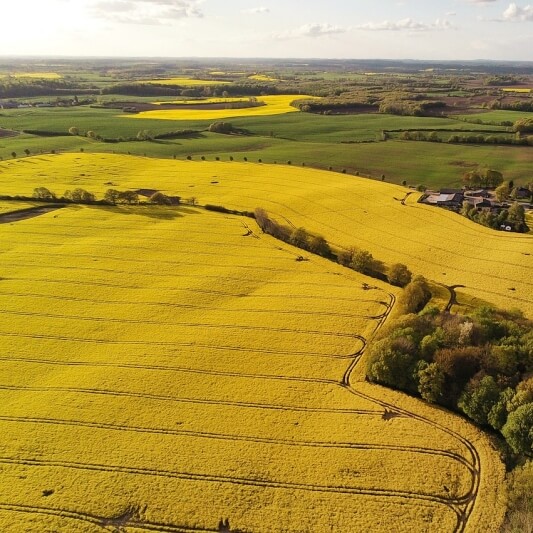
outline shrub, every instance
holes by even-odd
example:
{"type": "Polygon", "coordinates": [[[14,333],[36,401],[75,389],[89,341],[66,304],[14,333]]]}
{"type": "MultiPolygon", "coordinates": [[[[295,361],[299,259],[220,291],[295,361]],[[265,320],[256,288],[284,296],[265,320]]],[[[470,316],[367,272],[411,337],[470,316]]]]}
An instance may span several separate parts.
{"type": "Polygon", "coordinates": [[[33,198],[48,200],[52,200],[56,198],[56,195],[48,189],[44,187],[38,187],[34,189],[33,194],[33,198]]]}
{"type": "Polygon", "coordinates": [[[400,263],[396,263],[391,266],[388,275],[388,279],[391,284],[396,286],[403,287],[410,283],[412,278],[412,274],[406,265],[400,263]]]}

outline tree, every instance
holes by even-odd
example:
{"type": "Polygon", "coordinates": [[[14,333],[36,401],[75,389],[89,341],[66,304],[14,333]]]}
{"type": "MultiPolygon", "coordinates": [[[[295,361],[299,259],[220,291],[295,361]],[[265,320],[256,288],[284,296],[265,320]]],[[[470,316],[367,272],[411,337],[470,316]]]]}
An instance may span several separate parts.
{"type": "Polygon", "coordinates": [[[316,235],[310,238],[308,246],[309,246],[309,251],[316,254],[321,256],[326,257],[330,256],[331,252],[330,246],[327,242],[324,237],[316,235]]]}
{"type": "Polygon", "coordinates": [[[354,253],[352,260],[349,266],[353,269],[361,273],[368,273],[371,269],[374,261],[373,257],[371,253],[365,250],[359,250],[354,253]]]}
{"type": "Polygon", "coordinates": [[[473,379],[467,386],[465,390],[460,397],[458,403],[458,407],[470,418],[479,424],[484,425],[488,425],[488,416],[492,408],[498,401],[500,397],[500,390],[496,382],[492,376],[485,376],[480,381],[473,379]]]}
{"type": "Polygon", "coordinates": [[[48,200],[51,200],[56,199],[56,195],[48,189],[44,187],[39,187],[34,189],[33,194],[33,198],[48,200]]]}
{"type": "Polygon", "coordinates": [[[70,127],[68,131],[70,135],[75,136],[79,135],[79,129],[77,127],[73,126],[74,127],[70,127]]]}
{"type": "Polygon", "coordinates": [[[121,193],[118,191],[114,189],[109,189],[105,192],[104,196],[104,200],[114,205],[117,203],[120,198],[121,193]]]}
{"type": "Polygon", "coordinates": [[[517,453],[527,453],[531,454],[533,450],[533,403],[529,403],[519,407],[516,411],[510,413],[506,423],[502,429],[502,433],[513,450],[517,453]]]}
{"type": "Polygon", "coordinates": [[[396,263],[391,266],[388,275],[388,279],[391,284],[396,286],[403,287],[410,283],[412,278],[412,274],[406,265],[400,263],[396,263]]]}
{"type": "Polygon", "coordinates": [[[235,130],[231,123],[223,122],[214,122],[208,127],[208,131],[213,133],[226,134],[230,134],[234,132],[235,130]]]}
{"type": "Polygon", "coordinates": [[[353,247],[348,249],[340,251],[337,256],[337,259],[338,263],[346,267],[349,267],[353,259],[353,257],[356,252],[355,247],[354,249],[353,247]]]}
{"type": "Polygon", "coordinates": [[[170,199],[164,194],[160,192],[155,192],[150,198],[150,202],[153,203],[160,205],[170,205],[171,203],[170,199]]]}
{"type": "Polygon", "coordinates": [[[369,352],[367,371],[367,375],[371,380],[405,390],[416,392],[416,385],[413,379],[414,372],[413,372],[416,362],[416,358],[407,351],[396,348],[392,346],[388,338],[373,344],[369,352]]]}
{"type": "Polygon", "coordinates": [[[496,187],[503,183],[503,175],[497,171],[489,169],[478,169],[465,173],[463,177],[463,181],[466,186],[474,188],[481,187],[496,187]]]}
{"type": "Polygon", "coordinates": [[[431,363],[418,371],[418,390],[422,398],[431,403],[439,403],[442,399],[444,395],[445,380],[445,375],[436,363],[431,363]]]}
{"type": "Polygon", "coordinates": [[[140,141],[152,141],[154,138],[154,134],[148,130],[141,130],[136,134],[136,139],[140,141]]]}
{"type": "Polygon", "coordinates": [[[25,155],[28,156],[29,156],[31,152],[30,151],[30,150],[26,148],[24,151],[25,155]]]}
{"type": "Polygon", "coordinates": [[[125,203],[129,204],[129,205],[138,203],[139,200],[138,193],[137,193],[133,191],[124,191],[120,193],[119,197],[120,201],[122,201],[125,203]]]}
{"type": "Polygon", "coordinates": [[[525,211],[524,207],[517,202],[514,202],[508,210],[507,221],[513,225],[519,231],[523,231],[526,226],[525,211]]]}
{"type": "Polygon", "coordinates": [[[87,131],[86,135],[88,138],[95,139],[97,138],[97,134],[94,131],[90,130],[88,131],[87,131]]]}
{"type": "Polygon", "coordinates": [[[499,202],[503,202],[508,199],[510,192],[510,187],[509,182],[504,182],[496,188],[494,192],[495,196],[499,202]]]}
{"type": "Polygon", "coordinates": [[[16,151],[15,153],[14,150],[11,154],[12,157],[15,158],[17,157],[16,151]]]}
{"type": "Polygon", "coordinates": [[[422,310],[431,297],[431,292],[429,289],[429,285],[423,276],[415,276],[409,284],[405,288],[399,300],[400,308],[401,306],[403,312],[408,313],[414,313],[422,310]]]}
{"type": "Polygon", "coordinates": [[[91,203],[96,200],[95,195],[81,188],[77,188],[72,191],[68,190],[64,193],[64,198],[65,198],[75,203],[91,203]]]}
{"type": "Polygon", "coordinates": [[[292,233],[290,237],[289,242],[295,246],[304,249],[308,249],[308,243],[309,237],[306,230],[302,227],[295,229],[292,233]]]}

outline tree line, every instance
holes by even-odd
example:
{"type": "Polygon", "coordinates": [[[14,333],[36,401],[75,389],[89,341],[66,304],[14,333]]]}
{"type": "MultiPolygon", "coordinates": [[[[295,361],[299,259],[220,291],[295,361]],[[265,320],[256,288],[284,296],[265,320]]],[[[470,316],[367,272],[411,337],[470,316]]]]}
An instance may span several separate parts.
{"type": "MultiPolygon", "coordinates": [[[[38,187],[33,190],[32,198],[43,201],[84,204],[94,204],[98,203],[106,205],[112,205],[123,204],[132,205],[141,203],[137,192],[129,190],[121,191],[114,189],[108,189],[100,200],[97,199],[96,195],[84,189],[80,188],[65,191],[62,196],[59,196],[45,187],[38,187]]],[[[173,196],[172,198],[156,190],[148,199],[148,203],[162,205],[168,205],[175,204],[180,202],[180,198],[173,196]]],[[[18,199],[24,199],[19,196],[18,199]]]]}

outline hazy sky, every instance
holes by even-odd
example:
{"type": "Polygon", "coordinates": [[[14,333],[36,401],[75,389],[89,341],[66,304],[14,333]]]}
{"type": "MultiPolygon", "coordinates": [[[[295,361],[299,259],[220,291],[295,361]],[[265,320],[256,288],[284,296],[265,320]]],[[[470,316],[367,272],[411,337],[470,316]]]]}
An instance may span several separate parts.
{"type": "Polygon", "coordinates": [[[0,55],[37,55],[251,57],[381,58],[446,59],[490,59],[533,60],[533,5],[520,0],[515,3],[507,0],[263,0],[252,1],[234,0],[5,0],[0,2],[1,29],[0,34],[0,55]]]}

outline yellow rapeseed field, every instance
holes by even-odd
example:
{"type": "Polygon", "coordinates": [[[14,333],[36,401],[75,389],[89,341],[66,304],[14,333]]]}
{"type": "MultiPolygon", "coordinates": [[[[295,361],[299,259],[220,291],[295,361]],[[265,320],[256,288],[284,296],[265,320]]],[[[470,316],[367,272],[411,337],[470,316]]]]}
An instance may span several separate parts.
{"type": "Polygon", "coordinates": [[[101,195],[107,189],[106,182],[114,182],[117,188],[136,188],[150,187],[186,197],[195,196],[203,203],[221,204],[230,208],[246,210],[262,207],[281,221],[287,219],[293,224],[325,236],[331,243],[346,247],[354,246],[368,250],[378,259],[388,264],[404,263],[413,271],[445,285],[465,285],[458,292],[461,301],[461,294],[505,308],[520,308],[529,316],[533,317],[533,238],[531,234],[512,234],[500,232],[478,225],[452,212],[416,203],[418,194],[412,195],[403,206],[399,200],[405,196],[404,187],[336,173],[292,166],[243,163],[159,160],[106,154],[66,154],[0,162],[0,190],[12,194],[30,194],[36,186],[47,186],[59,194],[68,188],[82,187],[101,195]]]}
{"type": "Polygon", "coordinates": [[[272,82],[281,81],[277,78],[275,78],[268,75],[260,74],[256,74],[248,76],[248,78],[256,81],[267,82],[272,82]]]}
{"type": "MultiPolygon", "coordinates": [[[[0,531],[12,532],[124,530],[139,531],[217,531],[221,520],[228,520],[232,530],[261,532],[392,531],[495,531],[502,520],[505,498],[498,499],[504,470],[483,434],[464,420],[405,396],[362,382],[351,371],[366,343],[385,320],[394,302],[396,290],[313,255],[297,261],[302,252],[260,233],[253,220],[186,207],[69,207],[34,218],[0,226],[0,344],[0,531]]],[[[144,186],[155,186],[138,158],[135,176],[116,172],[121,158],[105,156],[34,158],[40,175],[23,176],[17,163],[2,166],[1,187],[8,173],[22,191],[35,179],[52,188],[73,182],[100,192],[108,179],[123,187],[144,180],[144,186]]],[[[182,183],[181,165],[174,165],[177,183],[182,183]]],[[[149,176],[166,176],[163,165],[149,176]]],[[[190,180],[199,165],[186,167],[190,180]]]]}
{"type": "Polygon", "coordinates": [[[143,80],[142,83],[148,83],[160,85],[192,86],[220,85],[230,84],[231,82],[226,81],[208,80],[204,80],[192,78],[182,77],[173,77],[175,78],[161,79],[143,80]]]}
{"type": "Polygon", "coordinates": [[[54,72],[16,72],[14,73],[4,74],[0,74],[0,77],[5,77],[10,76],[16,78],[23,78],[44,79],[52,80],[56,79],[60,79],[64,76],[54,72]]]}
{"type": "MultiPolygon", "coordinates": [[[[260,106],[237,109],[166,109],[151,111],[147,111],[129,115],[118,115],[123,118],[144,119],[179,120],[190,120],[207,119],[212,120],[245,116],[255,116],[276,115],[300,111],[291,105],[295,100],[314,98],[306,95],[276,95],[257,97],[257,100],[266,104],[260,106]]],[[[238,102],[243,100],[241,97],[236,99],[224,99],[224,101],[234,101],[238,102]]]]}
{"type": "Polygon", "coordinates": [[[243,97],[230,98],[218,97],[213,97],[211,98],[203,98],[181,99],[169,101],[158,101],[153,103],[157,105],[167,105],[171,104],[182,105],[192,105],[220,103],[226,103],[245,102],[249,101],[249,98],[243,97]]]}
{"type": "Polygon", "coordinates": [[[502,91],[507,92],[524,93],[528,93],[532,92],[532,89],[530,88],[503,88],[502,91]]]}
{"type": "Polygon", "coordinates": [[[15,211],[32,207],[39,205],[32,202],[8,201],[4,200],[0,200],[0,215],[8,213],[15,211]]]}

